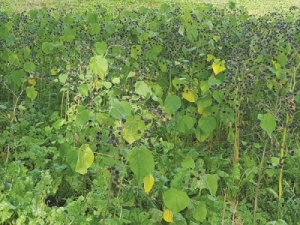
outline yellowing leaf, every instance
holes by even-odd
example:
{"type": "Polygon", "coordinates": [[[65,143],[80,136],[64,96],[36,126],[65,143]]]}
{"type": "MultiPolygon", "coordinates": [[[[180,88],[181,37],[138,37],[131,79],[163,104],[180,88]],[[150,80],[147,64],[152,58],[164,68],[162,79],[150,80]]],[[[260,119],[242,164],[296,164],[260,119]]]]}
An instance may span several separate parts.
{"type": "Polygon", "coordinates": [[[204,107],[198,107],[198,113],[201,115],[203,113],[204,107]]]}
{"type": "Polygon", "coordinates": [[[195,94],[192,90],[188,89],[186,90],[182,93],[182,97],[188,101],[191,102],[195,102],[195,94]]]}
{"type": "Polygon", "coordinates": [[[56,75],[57,73],[57,72],[53,67],[50,71],[51,76],[52,75],[56,75]]]}
{"type": "Polygon", "coordinates": [[[211,54],[207,54],[207,60],[208,62],[214,59],[216,59],[214,58],[216,57],[211,54]]]}
{"type": "Polygon", "coordinates": [[[85,144],[81,146],[78,152],[77,164],[76,165],[75,171],[83,175],[87,173],[87,169],[93,164],[94,158],[94,154],[92,150],[90,148],[88,144],[85,144]]]}
{"type": "Polygon", "coordinates": [[[34,86],[36,84],[36,80],[32,78],[29,78],[27,81],[29,84],[34,86]]]}
{"type": "Polygon", "coordinates": [[[144,189],[147,194],[149,194],[149,193],[151,190],[154,184],[154,179],[152,175],[153,174],[150,174],[143,179],[144,185],[144,189]]]}
{"type": "Polygon", "coordinates": [[[165,209],[163,213],[163,219],[167,222],[173,222],[173,214],[171,210],[167,209],[165,209]]]}
{"type": "Polygon", "coordinates": [[[212,65],[213,70],[215,74],[216,75],[220,73],[221,72],[225,71],[225,63],[224,59],[222,62],[220,62],[216,60],[212,65]]]}

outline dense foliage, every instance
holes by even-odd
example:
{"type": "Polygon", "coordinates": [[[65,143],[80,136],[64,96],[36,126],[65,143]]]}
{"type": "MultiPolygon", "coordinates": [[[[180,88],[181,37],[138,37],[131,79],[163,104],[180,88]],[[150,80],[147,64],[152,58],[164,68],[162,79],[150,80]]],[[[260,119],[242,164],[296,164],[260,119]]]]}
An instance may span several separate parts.
{"type": "Polygon", "coordinates": [[[189,9],[174,5],[162,4],[159,9],[141,8],[129,11],[120,9],[110,12],[100,6],[93,12],[77,13],[46,9],[10,15],[0,11],[0,79],[1,85],[0,102],[0,156],[2,181],[0,187],[0,223],[5,224],[162,224],[169,222],[181,224],[300,224],[300,178],[299,115],[300,93],[299,84],[300,50],[300,10],[293,6],[288,13],[274,13],[258,18],[232,5],[227,9],[217,9],[210,5],[196,5],[189,9]]]}

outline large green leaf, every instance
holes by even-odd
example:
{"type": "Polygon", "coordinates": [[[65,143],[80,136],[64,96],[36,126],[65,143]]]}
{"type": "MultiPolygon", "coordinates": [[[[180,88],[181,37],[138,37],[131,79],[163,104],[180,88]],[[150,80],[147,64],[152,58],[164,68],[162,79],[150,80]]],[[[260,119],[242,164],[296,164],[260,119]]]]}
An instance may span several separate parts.
{"type": "Polygon", "coordinates": [[[38,92],[35,90],[34,86],[30,86],[26,88],[26,93],[28,98],[29,98],[33,101],[37,96],[38,92]]]}
{"type": "Polygon", "coordinates": [[[216,196],[216,192],[218,188],[217,177],[215,175],[207,174],[206,176],[207,184],[210,194],[215,197],[216,196]]]}
{"type": "Polygon", "coordinates": [[[42,45],[42,51],[46,54],[52,54],[54,52],[54,48],[55,48],[53,43],[51,42],[43,42],[42,45]]]}
{"type": "Polygon", "coordinates": [[[186,133],[192,129],[194,125],[195,121],[194,120],[191,116],[187,115],[183,115],[185,116],[180,116],[178,119],[178,131],[183,132],[181,133],[186,133]]]}
{"type": "Polygon", "coordinates": [[[25,80],[24,78],[26,77],[26,73],[22,70],[16,70],[18,71],[13,71],[4,79],[10,83],[12,83],[18,86],[20,86],[25,80]]]}
{"type": "Polygon", "coordinates": [[[280,219],[276,221],[271,221],[266,224],[267,225],[287,225],[287,224],[284,220],[280,219]]]}
{"type": "Polygon", "coordinates": [[[6,38],[9,34],[9,30],[4,24],[0,24],[0,38],[5,39],[6,39],[6,38]]]}
{"type": "Polygon", "coordinates": [[[81,95],[87,97],[89,94],[89,88],[88,84],[82,84],[80,85],[78,90],[81,95]]]}
{"type": "Polygon", "coordinates": [[[76,115],[75,121],[75,125],[79,126],[84,125],[90,120],[95,120],[95,116],[93,112],[89,110],[84,110],[80,112],[76,115]]]}
{"type": "Polygon", "coordinates": [[[79,150],[78,151],[78,157],[76,166],[75,171],[81,174],[85,174],[87,173],[87,169],[93,164],[94,158],[94,154],[92,150],[90,148],[88,144],[83,144],[79,150]]]}
{"type": "Polygon", "coordinates": [[[101,29],[100,24],[98,23],[92,23],[91,26],[90,31],[89,29],[90,34],[95,35],[95,34],[99,34],[99,33],[101,29]]]}
{"type": "Polygon", "coordinates": [[[135,92],[140,95],[145,96],[152,94],[152,91],[150,87],[143,81],[137,81],[135,85],[135,92]]]}
{"type": "Polygon", "coordinates": [[[137,116],[132,116],[126,117],[126,121],[123,127],[123,130],[122,135],[125,140],[130,144],[131,144],[142,137],[144,133],[145,129],[145,125],[144,121],[140,119],[140,116],[136,115],[137,116]]]}
{"type": "Polygon", "coordinates": [[[154,160],[151,151],[144,147],[134,147],[130,153],[129,156],[129,164],[130,168],[136,176],[138,181],[138,182],[142,182],[145,177],[151,173],[154,169],[154,160]]]}
{"type": "Polygon", "coordinates": [[[189,202],[189,198],[187,194],[185,192],[172,188],[168,190],[163,194],[163,201],[166,207],[172,211],[175,214],[186,208],[189,202]]]}
{"type": "Polygon", "coordinates": [[[168,114],[174,114],[181,106],[181,101],[180,97],[179,97],[175,95],[168,95],[165,100],[164,106],[165,110],[168,114]]]}
{"type": "Polygon", "coordinates": [[[196,210],[193,211],[193,218],[197,221],[199,222],[203,222],[206,218],[207,212],[207,210],[205,202],[200,202],[197,207],[196,210]]]}
{"type": "Polygon", "coordinates": [[[116,119],[121,119],[127,117],[127,116],[131,115],[131,106],[129,102],[123,101],[118,101],[117,99],[113,99],[108,103],[112,106],[111,107],[110,115],[116,119]]]}
{"type": "Polygon", "coordinates": [[[107,43],[105,42],[97,42],[93,45],[95,45],[96,51],[97,54],[103,56],[105,53],[107,49],[107,43]]]}
{"type": "Polygon", "coordinates": [[[216,119],[213,117],[201,117],[198,122],[198,127],[206,133],[209,133],[213,131],[216,127],[216,119]]]}
{"type": "Polygon", "coordinates": [[[194,26],[187,26],[186,29],[187,36],[188,40],[193,41],[196,39],[197,39],[198,35],[198,28],[194,26]]]}
{"type": "Polygon", "coordinates": [[[66,28],[63,32],[63,36],[61,36],[61,41],[71,42],[75,39],[76,35],[76,30],[71,28],[66,28]]]}
{"type": "Polygon", "coordinates": [[[149,50],[146,52],[146,57],[150,60],[156,60],[158,56],[158,54],[162,51],[162,47],[161,45],[158,45],[154,46],[149,50]]]}
{"type": "Polygon", "coordinates": [[[36,68],[35,64],[32,62],[25,62],[24,65],[24,70],[27,72],[35,72],[36,68]]]}
{"type": "Polygon", "coordinates": [[[196,137],[199,142],[204,142],[211,134],[212,133],[207,133],[203,131],[203,130],[198,127],[195,131],[195,133],[196,137]]]}
{"type": "Polygon", "coordinates": [[[203,108],[210,106],[211,106],[212,102],[212,100],[210,96],[208,95],[197,99],[197,106],[203,108]]]}
{"type": "Polygon", "coordinates": [[[294,98],[295,102],[299,103],[300,105],[300,94],[297,94],[294,98]]]}
{"type": "Polygon", "coordinates": [[[98,55],[91,58],[90,63],[89,65],[93,73],[97,74],[101,79],[105,79],[104,78],[108,70],[108,63],[106,59],[102,56],[98,55]]]}
{"type": "Polygon", "coordinates": [[[78,157],[78,151],[77,151],[74,149],[70,147],[70,148],[63,150],[65,151],[66,159],[67,164],[71,167],[71,169],[75,171],[77,165],[78,157]]]}
{"type": "Polygon", "coordinates": [[[31,49],[27,46],[23,48],[24,58],[24,59],[28,59],[30,55],[31,50],[29,50],[31,49]]]}
{"type": "Polygon", "coordinates": [[[258,114],[258,118],[261,122],[260,123],[261,128],[267,132],[269,136],[270,138],[272,133],[275,130],[276,126],[276,120],[274,116],[272,114],[268,113],[266,114],[258,114]]]}
{"type": "Polygon", "coordinates": [[[220,91],[216,90],[213,92],[213,97],[217,102],[221,103],[224,98],[224,91],[220,91]]]}
{"type": "Polygon", "coordinates": [[[207,82],[209,81],[201,81],[200,84],[200,88],[202,92],[202,95],[206,94],[208,91],[210,87],[209,83],[207,82]]]}
{"type": "Polygon", "coordinates": [[[140,45],[133,45],[131,48],[131,57],[137,60],[139,55],[141,55],[142,51],[142,49],[140,45]]]}
{"type": "Polygon", "coordinates": [[[278,62],[279,62],[282,67],[283,67],[287,64],[288,60],[288,58],[284,53],[280,53],[276,58],[278,62]]]}

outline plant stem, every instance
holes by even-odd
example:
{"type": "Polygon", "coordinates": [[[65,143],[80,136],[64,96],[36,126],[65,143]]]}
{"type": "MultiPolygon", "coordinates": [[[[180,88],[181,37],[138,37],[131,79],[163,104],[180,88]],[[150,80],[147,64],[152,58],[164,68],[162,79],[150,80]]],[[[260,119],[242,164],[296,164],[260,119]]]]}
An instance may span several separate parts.
{"type": "Polygon", "coordinates": [[[105,225],[105,221],[106,215],[108,209],[108,205],[110,200],[111,191],[112,183],[112,176],[110,176],[108,189],[108,193],[106,202],[105,207],[103,214],[103,216],[102,225],[105,225]]]}
{"type": "Polygon", "coordinates": [[[263,164],[265,159],[265,155],[267,146],[267,142],[266,142],[264,147],[260,163],[259,168],[258,179],[256,188],[255,193],[254,205],[253,220],[253,225],[256,225],[256,215],[258,204],[258,194],[260,186],[260,182],[261,182],[263,176],[262,172],[263,164]]]}
{"type": "Polygon", "coordinates": [[[278,189],[279,187],[278,194],[278,199],[280,202],[282,195],[282,183],[283,171],[283,167],[284,159],[283,159],[285,155],[285,145],[286,139],[287,127],[289,120],[289,116],[287,112],[286,116],[286,120],[285,122],[286,126],[284,127],[282,141],[281,145],[280,154],[281,159],[280,160],[282,164],[281,167],[279,176],[278,189]]]}

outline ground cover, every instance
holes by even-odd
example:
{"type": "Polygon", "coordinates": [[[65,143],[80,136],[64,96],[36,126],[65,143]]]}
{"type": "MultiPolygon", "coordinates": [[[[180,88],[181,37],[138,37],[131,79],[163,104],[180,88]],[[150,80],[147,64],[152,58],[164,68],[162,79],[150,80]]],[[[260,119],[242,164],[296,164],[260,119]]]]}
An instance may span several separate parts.
{"type": "Polygon", "coordinates": [[[1,84],[0,123],[1,174],[0,221],[4,224],[168,224],[299,224],[300,183],[299,178],[299,112],[300,96],[299,81],[300,9],[294,7],[257,17],[231,3],[224,7],[215,7],[209,4],[198,4],[192,7],[183,7],[178,3],[156,5],[153,0],[154,7],[137,6],[115,10],[99,5],[89,12],[41,8],[24,13],[0,12],[0,80],[1,84]]]}

